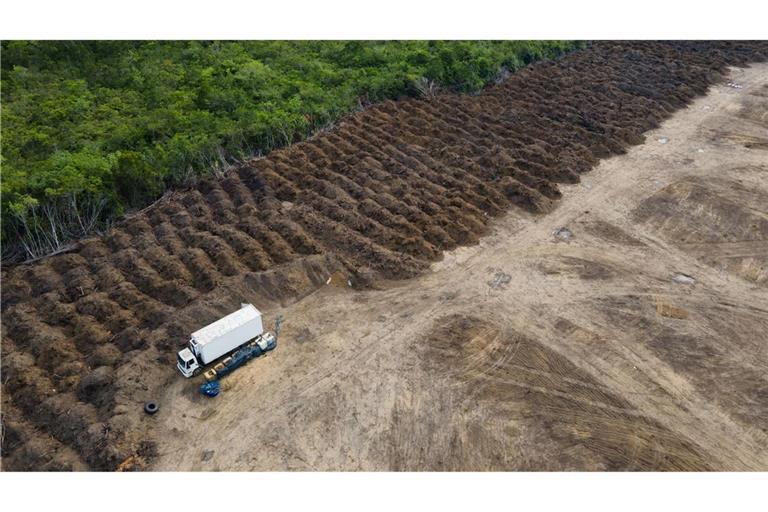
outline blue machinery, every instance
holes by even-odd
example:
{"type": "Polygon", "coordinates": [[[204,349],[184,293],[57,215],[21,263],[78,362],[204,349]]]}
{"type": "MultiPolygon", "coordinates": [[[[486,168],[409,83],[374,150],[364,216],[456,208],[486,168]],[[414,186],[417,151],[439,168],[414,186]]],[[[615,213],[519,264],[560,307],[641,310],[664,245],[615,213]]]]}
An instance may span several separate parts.
{"type": "Polygon", "coordinates": [[[276,346],[280,328],[282,321],[282,316],[278,316],[275,325],[275,334],[265,333],[249,343],[241,347],[205,373],[206,382],[201,385],[199,389],[202,394],[211,397],[217,396],[220,391],[220,386],[219,379],[229,374],[250,360],[258,357],[269,351],[273,350],[276,346]]]}
{"type": "Polygon", "coordinates": [[[213,380],[215,381],[207,382],[203,383],[200,387],[200,392],[205,395],[210,397],[214,397],[218,395],[220,391],[220,384],[218,380],[213,380]]]}

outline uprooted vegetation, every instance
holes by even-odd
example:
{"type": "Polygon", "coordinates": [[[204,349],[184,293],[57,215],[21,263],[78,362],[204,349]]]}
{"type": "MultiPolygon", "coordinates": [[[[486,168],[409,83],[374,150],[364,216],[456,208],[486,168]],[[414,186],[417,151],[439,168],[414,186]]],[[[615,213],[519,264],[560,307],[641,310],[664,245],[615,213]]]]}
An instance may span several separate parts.
{"type": "Polygon", "coordinates": [[[768,45],[761,43],[610,43],[573,53],[557,62],[535,64],[476,96],[440,94],[431,99],[386,102],[353,115],[331,131],[239,167],[220,180],[209,179],[188,190],[174,193],[148,210],[122,221],[103,237],[87,240],[74,250],[32,264],[3,268],[3,466],[8,469],[92,469],[141,468],[153,455],[152,418],[143,416],[140,405],[171,379],[178,378],[173,367],[174,351],[185,341],[189,331],[231,310],[242,298],[266,304],[294,300],[341,271],[354,286],[366,286],[378,279],[399,279],[417,275],[446,250],[474,242],[485,232],[489,219],[515,205],[533,212],[548,212],[560,196],[557,183],[574,183],[599,160],[643,141],[642,134],[705,91],[726,67],[767,58],[768,45]]]}
{"type": "Polygon", "coordinates": [[[537,60],[553,58],[585,44],[569,41],[3,41],[2,85],[3,181],[2,226],[3,258],[15,261],[32,259],[65,249],[70,241],[102,228],[126,210],[145,207],[174,185],[191,186],[200,175],[220,176],[236,162],[302,140],[318,130],[328,129],[340,116],[376,102],[406,96],[430,95],[441,88],[464,92],[476,91],[504,74],[537,60]]]}

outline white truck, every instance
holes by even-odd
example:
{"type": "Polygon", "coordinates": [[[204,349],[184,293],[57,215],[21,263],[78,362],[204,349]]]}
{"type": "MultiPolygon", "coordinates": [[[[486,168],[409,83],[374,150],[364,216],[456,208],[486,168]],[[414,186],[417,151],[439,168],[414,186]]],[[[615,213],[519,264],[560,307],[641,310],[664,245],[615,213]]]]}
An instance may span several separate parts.
{"type": "Polygon", "coordinates": [[[229,371],[234,370],[233,363],[238,362],[237,366],[246,360],[259,355],[274,348],[276,344],[276,337],[270,333],[265,333],[262,322],[262,314],[251,304],[242,304],[240,309],[206,326],[192,334],[187,347],[178,352],[177,367],[184,377],[188,378],[199,374],[204,366],[242,347],[248,350],[241,350],[224,361],[225,365],[230,367],[229,371]]]}

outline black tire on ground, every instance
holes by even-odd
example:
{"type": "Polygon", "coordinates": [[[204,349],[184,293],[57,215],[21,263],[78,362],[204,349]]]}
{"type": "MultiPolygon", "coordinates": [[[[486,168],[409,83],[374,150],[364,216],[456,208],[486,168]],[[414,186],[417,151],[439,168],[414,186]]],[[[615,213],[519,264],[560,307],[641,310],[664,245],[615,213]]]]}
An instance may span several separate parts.
{"type": "Polygon", "coordinates": [[[195,377],[199,375],[202,371],[202,368],[198,367],[193,372],[193,377],[195,377]]]}
{"type": "Polygon", "coordinates": [[[154,401],[147,401],[144,405],[144,410],[146,413],[151,415],[156,413],[157,412],[159,408],[158,404],[154,401]]]}

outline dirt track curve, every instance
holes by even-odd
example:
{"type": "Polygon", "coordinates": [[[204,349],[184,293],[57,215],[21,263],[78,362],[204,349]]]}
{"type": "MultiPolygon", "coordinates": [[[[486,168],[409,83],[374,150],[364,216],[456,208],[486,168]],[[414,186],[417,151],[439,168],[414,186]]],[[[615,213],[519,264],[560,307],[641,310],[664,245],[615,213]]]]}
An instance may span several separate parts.
{"type": "Polygon", "coordinates": [[[3,469],[12,469],[605,469],[766,469],[765,432],[759,424],[768,411],[764,343],[754,337],[768,327],[765,260],[768,225],[766,173],[766,67],[742,71],[744,90],[722,85],[710,109],[722,117],[712,126],[693,119],[662,135],[624,156],[603,161],[586,188],[575,183],[602,158],[620,154],[724,77],[728,66],[767,59],[767,43],[600,43],[551,63],[536,64],[475,96],[442,95],[434,99],[388,102],[351,116],[330,131],[241,167],[222,180],[206,180],[195,189],[175,193],[143,213],[127,219],[103,238],[85,241],[74,252],[2,270],[3,469]],[[288,320],[278,351],[228,378],[220,401],[208,403],[177,375],[172,360],[190,331],[234,309],[242,301],[254,302],[271,315],[284,311],[288,320]],[[702,147],[668,155],[647,150],[648,143],[674,152],[676,140],[702,141],[702,147]],[[554,244],[548,228],[573,222],[574,241],[554,244]],[[687,271],[700,279],[694,286],[669,282],[669,271],[687,271]],[[140,411],[143,400],[160,397],[161,412],[149,419],[140,411]],[[496,221],[489,235],[489,221],[514,206],[522,207],[496,221]]]}

